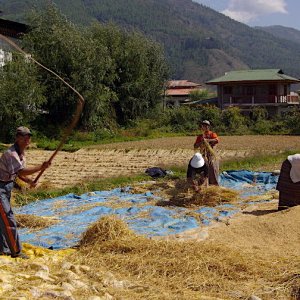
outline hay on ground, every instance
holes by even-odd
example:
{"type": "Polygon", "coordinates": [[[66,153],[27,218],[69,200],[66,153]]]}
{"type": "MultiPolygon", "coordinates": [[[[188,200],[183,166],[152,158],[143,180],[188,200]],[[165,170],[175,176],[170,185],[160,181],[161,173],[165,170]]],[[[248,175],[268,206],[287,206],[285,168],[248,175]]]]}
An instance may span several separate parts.
{"type": "Polygon", "coordinates": [[[82,246],[87,246],[114,240],[123,238],[129,236],[134,236],[134,233],[128,227],[126,223],[119,219],[115,216],[106,216],[101,218],[96,222],[91,225],[83,234],[79,244],[82,246]]]}
{"type": "Polygon", "coordinates": [[[22,228],[40,229],[49,227],[52,225],[57,223],[59,221],[56,219],[48,217],[44,217],[27,214],[17,214],[16,217],[17,225],[22,228]]]}
{"type": "Polygon", "coordinates": [[[192,197],[186,201],[186,204],[200,206],[205,205],[210,206],[214,206],[225,203],[233,203],[237,201],[239,193],[237,191],[227,188],[216,186],[210,186],[206,188],[203,188],[200,192],[196,193],[194,193],[192,197]]]}
{"type": "Polygon", "coordinates": [[[239,192],[235,190],[218,186],[213,186],[203,187],[199,192],[195,192],[189,183],[185,180],[179,180],[166,192],[170,197],[170,201],[160,201],[157,205],[171,205],[187,207],[198,206],[204,206],[202,205],[210,206],[214,206],[219,205],[225,203],[235,203],[239,198],[239,192]]]}
{"type": "Polygon", "coordinates": [[[198,299],[198,294],[227,299],[231,299],[234,292],[239,290],[239,298],[247,299],[255,290],[257,295],[263,295],[265,300],[288,299],[289,294],[297,295],[298,283],[294,275],[298,264],[292,260],[288,267],[285,259],[279,257],[274,265],[274,258],[261,258],[241,250],[232,249],[223,245],[218,245],[208,242],[187,241],[183,242],[159,240],[153,240],[130,234],[126,224],[122,221],[111,217],[104,217],[88,230],[89,238],[83,239],[82,243],[86,242],[86,247],[81,247],[73,257],[77,264],[81,262],[90,266],[96,274],[103,265],[110,271],[129,282],[134,283],[132,287],[139,287],[139,289],[132,288],[119,290],[115,289],[114,294],[118,297],[135,300],[140,299],[198,299]],[[97,245],[99,240],[101,244],[97,245]]]}

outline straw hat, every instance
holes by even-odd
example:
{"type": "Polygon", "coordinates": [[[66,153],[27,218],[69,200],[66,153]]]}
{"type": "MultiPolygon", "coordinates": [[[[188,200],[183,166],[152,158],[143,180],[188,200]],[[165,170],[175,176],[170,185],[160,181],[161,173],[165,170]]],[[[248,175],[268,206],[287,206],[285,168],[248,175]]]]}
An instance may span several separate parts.
{"type": "Polygon", "coordinates": [[[195,153],[195,154],[192,158],[190,163],[193,168],[200,168],[204,166],[205,162],[201,154],[199,153],[195,153]]]}

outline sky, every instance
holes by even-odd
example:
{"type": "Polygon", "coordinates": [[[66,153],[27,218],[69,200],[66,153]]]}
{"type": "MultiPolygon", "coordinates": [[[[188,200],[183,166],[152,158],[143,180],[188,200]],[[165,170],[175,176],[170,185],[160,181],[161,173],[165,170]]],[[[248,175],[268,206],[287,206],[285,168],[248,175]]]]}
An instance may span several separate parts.
{"type": "Polygon", "coordinates": [[[260,26],[281,25],[287,27],[291,27],[300,30],[300,0],[192,0],[209,7],[230,17],[238,21],[246,24],[250,26],[260,26]]]}

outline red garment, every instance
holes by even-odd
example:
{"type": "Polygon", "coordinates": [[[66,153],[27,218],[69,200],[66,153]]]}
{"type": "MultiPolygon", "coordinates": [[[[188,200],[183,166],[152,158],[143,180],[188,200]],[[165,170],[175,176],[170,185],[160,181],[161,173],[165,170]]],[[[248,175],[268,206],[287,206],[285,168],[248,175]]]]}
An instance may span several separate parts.
{"type": "Polygon", "coordinates": [[[216,141],[214,142],[209,142],[209,145],[210,143],[211,147],[213,147],[219,142],[219,138],[218,138],[217,134],[211,131],[207,131],[205,132],[201,135],[197,136],[196,140],[194,144],[194,145],[199,143],[203,141],[203,138],[208,139],[216,139],[216,141]]]}

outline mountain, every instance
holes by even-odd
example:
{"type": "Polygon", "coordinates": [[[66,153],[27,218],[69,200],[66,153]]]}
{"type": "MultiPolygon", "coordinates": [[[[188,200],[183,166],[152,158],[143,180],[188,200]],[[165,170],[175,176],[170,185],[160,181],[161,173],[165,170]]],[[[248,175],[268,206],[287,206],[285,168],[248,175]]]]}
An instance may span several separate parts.
{"type": "MultiPolygon", "coordinates": [[[[162,44],[171,69],[173,79],[185,79],[198,82],[205,81],[224,74],[224,72],[232,70],[254,68],[278,68],[283,69],[285,73],[300,78],[300,45],[295,41],[283,40],[261,29],[252,28],[246,25],[233,20],[226,16],[191,0],[132,0],[128,1],[122,0],[53,0],[58,8],[73,22],[82,25],[87,25],[96,20],[104,23],[112,21],[125,29],[133,29],[141,31],[146,35],[162,44]]],[[[2,18],[20,21],[24,21],[27,13],[34,7],[40,8],[47,0],[0,0],[0,10],[3,11],[2,18]]]]}
{"type": "Polygon", "coordinates": [[[295,42],[300,44],[300,30],[299,30],[292,28],[279,25],[273,25],[275,26],[259,27],[254,27],[261,30],[262,30],[275,36],[276,37],[287,40],[295,42]]]}

